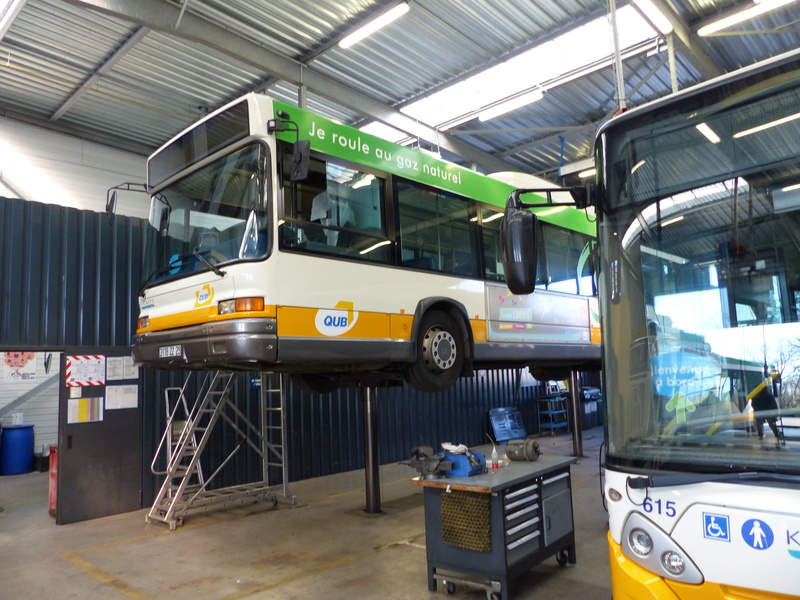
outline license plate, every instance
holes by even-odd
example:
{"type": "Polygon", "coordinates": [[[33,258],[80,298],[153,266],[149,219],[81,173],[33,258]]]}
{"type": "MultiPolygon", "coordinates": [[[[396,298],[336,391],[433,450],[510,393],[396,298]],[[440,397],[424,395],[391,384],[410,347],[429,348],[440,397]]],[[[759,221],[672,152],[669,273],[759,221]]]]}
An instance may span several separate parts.
{"type": "Polygon", "coordinates": [[[173,345],[171,346],[165,346],[159,347],[159,358],[165,358],[178,357],[182,355],[182,345],[173,345]]]}

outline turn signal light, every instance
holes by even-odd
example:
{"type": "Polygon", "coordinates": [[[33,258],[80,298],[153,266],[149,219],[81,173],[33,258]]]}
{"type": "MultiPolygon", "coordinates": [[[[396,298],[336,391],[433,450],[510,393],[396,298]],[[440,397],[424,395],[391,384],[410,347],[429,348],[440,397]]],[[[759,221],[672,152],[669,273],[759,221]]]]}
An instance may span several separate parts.
{"type": "Polygon", "coordinates": [[[265,302],[263,297],[252,297],[248,298],[241,298],[219,302],[218,309],[219,314],[231,314],[239,312],[263,311],[265,306],[265,302]]]}
{"type": "Polygon", "coordinates": [[[236,300],[236,312],[263,311],[265,305],[264,298],[256,297],[251,298],[241,298],[236,300]]]}
{"type": "Polygon", "coordinates": [[[145,316],[138,319],[138,329],[144,329],[148,327],[149,327],[149,317],[145,316]]]}

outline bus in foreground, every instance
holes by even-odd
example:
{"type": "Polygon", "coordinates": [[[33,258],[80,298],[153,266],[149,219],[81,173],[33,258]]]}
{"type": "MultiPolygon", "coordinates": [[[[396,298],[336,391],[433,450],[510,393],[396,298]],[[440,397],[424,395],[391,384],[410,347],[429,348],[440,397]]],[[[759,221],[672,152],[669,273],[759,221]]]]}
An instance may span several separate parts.
{"type": "Polygon", "coordinates": [[[250,94],[212,113],[165,144],[148,159],[148,189],[152,196],[150,221],[154,235],[146,247],[146,280],[139,293],[140,315],[132,343],[135,362],[159,368],[268,370],[297,373],[309,389],[322,392],[375,375],[382,380],[403,378],[421,391],[441,391],[477,368],[520,366],[599,366],[599,326],[593,268],[594,223],[581,211],[562,206],[543,210],[540,290],[530,295],[511,295],[504,283],[499,230],[503,202],[512,185],[257,94],[250,94]]]}
{"type": "MultiPolygon", "coordinates": [[[[613,598],[620,600],[776,600],[800,596],[800,440],[798,396],[800,381],[800,52],[793,52],[622,114],[600,127],[596,140],[599,277],[606,429],[604,498],[609,514],[609,544],[613,598]]],[[[506,219],[521,220],[519,193],[510,199],[506,219]]],[[[517,292],[530,290],[509,277],[509,287],[517,292]]],[[[514,267],[524,274],[524,261],[514,267]]]]}

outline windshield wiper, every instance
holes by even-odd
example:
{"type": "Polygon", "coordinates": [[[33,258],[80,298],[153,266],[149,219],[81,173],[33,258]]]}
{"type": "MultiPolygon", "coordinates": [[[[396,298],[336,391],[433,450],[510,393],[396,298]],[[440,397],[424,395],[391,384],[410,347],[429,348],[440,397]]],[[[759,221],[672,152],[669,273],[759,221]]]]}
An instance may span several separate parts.
{"type": "Polygon", "coordinates": [[[223,277],[226,275],[226,272],[220,269],[215,265],[214,265],[204,257],[202,255],[199,251],[195,250],[192,255],[199,260],[210,269],[218,276],[223,277]]]}
{"type": "Polygon", "coordinates": [[[176,267],[171,264],[167,266],[157,270],[151,273],[145,280],[142,284],[139,290],[139,296],[144,298],[147,286],[153,279],[169,271],[176,267]]]}
{"type": "Polygon", "coordinates": [[[669,487],[679,485],[687,485],[708,482],[714,482],[761,481],[800,483],[800,476],[794,475],[764,472],[740,472],[738,473],[703,474],[684,474],[640,476],[629,476],[627,480],[628,486],[633,489],[640,489],[660,487],[669,487]]]}
{"type": "Polygon", "coordinates": [[[196,250],[189,254],[182,255],[174,259],[166,266],[151,273],[146,279],[139,290],[139,296],[144,298],[147,285],[155,278],[182,266],[188,259],[192,257],[196,258],[216,274],[223,278],[227,273],[206,259],[199,251],[196,250]]]}

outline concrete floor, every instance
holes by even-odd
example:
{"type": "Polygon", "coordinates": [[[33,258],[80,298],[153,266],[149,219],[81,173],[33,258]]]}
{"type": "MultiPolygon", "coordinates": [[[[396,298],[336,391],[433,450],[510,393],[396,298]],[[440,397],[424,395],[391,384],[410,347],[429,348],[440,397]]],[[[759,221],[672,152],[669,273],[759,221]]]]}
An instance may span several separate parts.
{"type": "MultiPolygon", "coordinates": [[[[362,598],[409,600],[446,598],[442,585],[435,594],[427,590],[424,520],[422,489],[409,483],[417,472],[405,465],[388,465],[381,468],[382,514],[366,514],[363,470],[294,483],[291,487],[299,502],[295,507],[260,504],[188,518],[186,524],[173,532],[157,524],[145,524],[145,510],[58,527],[48,513],[48,473],[0,476],[0,599],[191,599],[304,599],[347,600],[362,598]]],[[[606,515],[601,502],[598,460],[603,431],[599,427],[583,433],[584,457],[571,468],[578,564],[560,569],[552,557],[515,581],[510,591],[513,599],[557,599],[607,600],[611,598],[606,541],[606,515]]],[[[538,438],[543,454],[566,455],[573,453],[570,435],[538,438]]],[[[486,597],[484,592],[460,588],[453,599],[478,600],[486,597]]]]}

